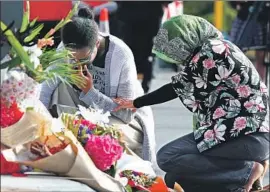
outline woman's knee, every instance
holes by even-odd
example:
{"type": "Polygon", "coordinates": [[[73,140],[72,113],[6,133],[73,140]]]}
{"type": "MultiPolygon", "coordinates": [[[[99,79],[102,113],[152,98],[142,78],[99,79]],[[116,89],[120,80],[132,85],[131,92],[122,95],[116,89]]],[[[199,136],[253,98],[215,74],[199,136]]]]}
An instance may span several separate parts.
{"type": "Polygon", "coordinates": [[[171,166],[171,160],[172,158],[166,146],[163,146],[157,153],[157,163],[160,168],[161,169],[166,172],[168,172],[168,168],[170,164],[171,166]]]}

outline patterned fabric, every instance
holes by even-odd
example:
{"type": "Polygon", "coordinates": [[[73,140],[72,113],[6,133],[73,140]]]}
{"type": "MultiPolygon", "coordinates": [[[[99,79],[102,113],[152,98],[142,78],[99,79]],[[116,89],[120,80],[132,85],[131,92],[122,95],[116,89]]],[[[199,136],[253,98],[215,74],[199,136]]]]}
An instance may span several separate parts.
{"type": "Polygon", "coordinates": [[[154,40],[153,53],[157,55],[160,58],[168,62],[177,64],[181,64],[185,63],[186,59],[193,53],[195,49],[203,44],[207,39],[212,38],[222,37],[222,34],[212,25],[204,19],[199,17],[188,15],[179,15],[181,16],[174,17],[163,24],[157,35],[154,40]]]}
{"type": "Polygon", "coordinates": [[[202,45],[201,50],[188,62],[184,65],[184,69],[177,75],[172,78],[173,86],[180,99],[187,108],[194,113],[197,121],[196,128],[194,132],[194,136],[199,150],[201,152],[211,148],[221,143],[226,142],[235,138],[257,132],[269,132],[269,100],[267,88],[260,80],[257,72],[250,60],[233,44],[228,41],[215,39],[210,39],[202,45]]]}
{"type": "Polygon", "coordinates": [[[104,94],[105,92],[105,68],[95,67],[97,66],[90,65],[88,68],[90,73],[92,74],[93,80],[94,85],[95,89],[99,90],[100,92],[104,94]]]}

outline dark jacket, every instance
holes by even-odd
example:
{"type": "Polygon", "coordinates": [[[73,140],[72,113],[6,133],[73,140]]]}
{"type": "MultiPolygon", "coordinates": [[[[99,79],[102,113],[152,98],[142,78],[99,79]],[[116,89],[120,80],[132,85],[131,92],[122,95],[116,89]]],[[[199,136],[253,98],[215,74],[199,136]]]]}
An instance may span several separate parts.
{"type": "Polygon", "coordinates": [[[122,21],[131,21],[149,22],[156,19],[160,18],[163,14],[163,5],[165,5],[169,3],[170,2],[156,1],[122,1],[118,2],[118,18],[122,21]]]}

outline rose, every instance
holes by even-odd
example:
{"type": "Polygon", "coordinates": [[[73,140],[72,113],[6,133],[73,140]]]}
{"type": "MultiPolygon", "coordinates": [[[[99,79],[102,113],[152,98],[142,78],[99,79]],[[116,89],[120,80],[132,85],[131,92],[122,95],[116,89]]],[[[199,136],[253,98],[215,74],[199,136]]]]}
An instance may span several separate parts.
{"type": "Polygon", "coordinates": [[[208,141],[211,140],[215,139],[214,138],[214,131],[212,130],[207,130],[204,134],[204,139],[208,141]]]}
{"type": "Polygon", "coordinates": [[[236,90],[240,97],[242,97],[246,98],[247,97],[251,94],[251,90],[249,86],[245,85],[241,86],[240,86],[236,88],[236,90]]]}
{"type": "Polygon", "coordinates": [[[207,59],[203,61],[203,65],[206,69],[210,69],[215,67],[215,61],[212,59],[207,59]]]}
{"type": "Polygon", "coordinates": [[[232,81],[237,85],[240,83],[241,79],[239,75],[235,75],[232,77],[232,81]]]}
{"type": "Polygon", "coordinates": [[[217,119],[227,114],[226,113],[221,107],[218,107],[215,111],[213,115],[213,119],[217,119]]]}
{"type": "Polygon", "coordinates": [[[247,109],[249,109],[253,107],[254,103],[250,101],[248,101],[244,103],[244,107],[247,109]]]}
{"type": "Polygon", "coordinates": [[[7,106],[7,103],[5,99],[1,98],[0,103],[0,126],[1,128],[5,128],[10,126],[18,122],[22,117],[24,113],[21,111],[16,102],[14,102],[9,106],[7,106]]]}
{"type": "Polygon", "coordinates": [[[244,117],[239,117],[235,119],[234,123],[233,127],[234,126],[233,130],[241,131],[242,129],[246,128],[247,122],[246,118],[244,117]]]}

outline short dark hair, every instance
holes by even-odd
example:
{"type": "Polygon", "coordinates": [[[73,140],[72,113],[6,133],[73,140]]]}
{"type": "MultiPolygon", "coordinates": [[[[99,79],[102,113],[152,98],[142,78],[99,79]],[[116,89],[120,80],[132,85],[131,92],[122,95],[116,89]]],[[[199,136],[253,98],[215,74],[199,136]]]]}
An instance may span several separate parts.
{"type": "Polygon", "coordinates": [[[81,7],[83,8],[79,9],[78,14],[71,19],[73,20],[69,22],[62,28],[61,33],[61,38],[65,46],[69,46],[70,48],[77,49],[81,49],[87,47],[88,47],[92,50],[94,47],[98,39],[98,34],[99,32],[98,27],[95,21],[94,20],[94,15],[92,11],[89,7],[81,7]]]}

